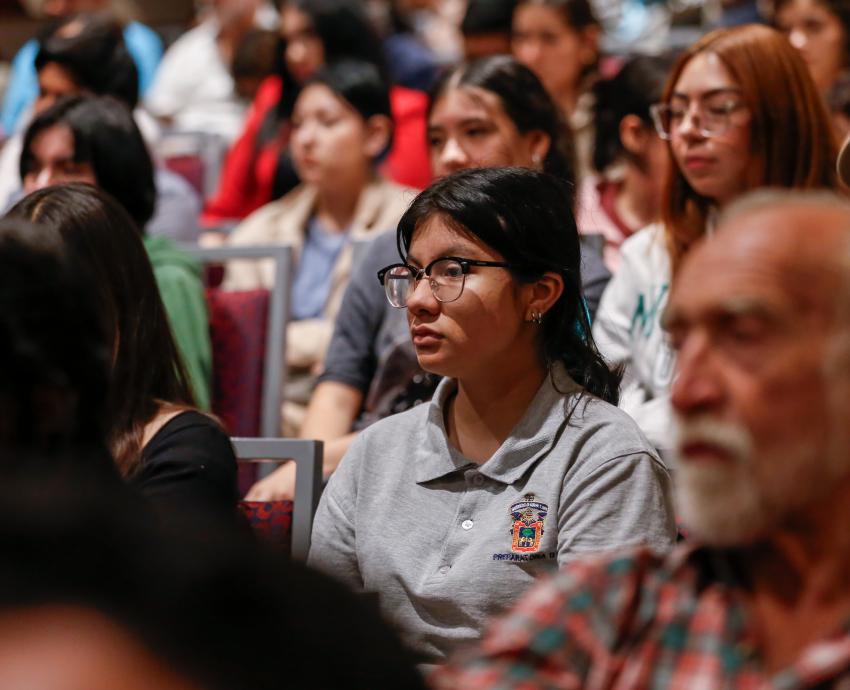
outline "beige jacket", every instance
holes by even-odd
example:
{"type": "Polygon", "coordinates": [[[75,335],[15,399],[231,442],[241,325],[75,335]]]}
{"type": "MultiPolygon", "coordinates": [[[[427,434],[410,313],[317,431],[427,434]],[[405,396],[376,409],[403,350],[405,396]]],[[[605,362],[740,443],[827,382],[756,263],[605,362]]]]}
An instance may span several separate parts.
{"type": "MultiPolygon", "coordinates": [[[[297,264],[307,224],[315,209],[316,191],[314,187],[302,184],[280,199],[264,206],[245,219],[234,231],[228,240],[231,245],[287,244],[293,248],[293,260],[297,264]]],[[[331,337],[333,326],[351,270],[352,245],[348,244],[340,254],[331,277],[331,289],[321,318],[289,322],[287,329],[287,364],[291,367],[306,369],[314,366],[322,361],[331,337]]],[[[382,232],[395,230],[399,219],[415,196],[416,191],[377,178],[367,186],[360,197],[351,226],[350,237],[352,242],[371,238],[382,232]]],[[[248,290],[262,287],[271,288],[274,278],[274,262],[270,260],[235,260],[228,262],[223,287],[228,290],[248,290]]]]}

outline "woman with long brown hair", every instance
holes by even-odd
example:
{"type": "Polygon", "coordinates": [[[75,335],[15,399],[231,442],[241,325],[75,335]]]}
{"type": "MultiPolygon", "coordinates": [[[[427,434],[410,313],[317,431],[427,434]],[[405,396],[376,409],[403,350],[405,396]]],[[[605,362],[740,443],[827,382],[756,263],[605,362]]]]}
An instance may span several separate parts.
{"type": "Polygon", "coordinates": [[[110,450],[122,475],[153,501],[231,510],[236,504],[236,462],[227,436],[214,419],[197,411],[186,371],[177,349],[139,230],[121,204],[91,185],[77,183],[49,187],[30,194],[13,207],[6,216],[32,222],[58,238],[77,262],[86,268],[98,286],[97,305],[113,347],[108,428],[110,450]]]}
{"type": "Polygon", "coordinates": [[[651,441],[662,450],[670,447],[671,434],[668,395],[674,360],[660,325],[671,279],[686,252],[710,230],[717,212],[740,195],[757,187],[832,188],[837,184],[835,169],[836,147],[827,110],[803,60],[778,31],[759,25],[748,25],[711,32],[685,52],[675,64],[664,91],[662,101],[651,108],[656,128],[668,144],[672,159],[662,204],[662,222],[641,230],[622,245],[620,269],[604,293],[592,333],[608,363],[626,365],[620,405],[636,419],[651,441]]]}

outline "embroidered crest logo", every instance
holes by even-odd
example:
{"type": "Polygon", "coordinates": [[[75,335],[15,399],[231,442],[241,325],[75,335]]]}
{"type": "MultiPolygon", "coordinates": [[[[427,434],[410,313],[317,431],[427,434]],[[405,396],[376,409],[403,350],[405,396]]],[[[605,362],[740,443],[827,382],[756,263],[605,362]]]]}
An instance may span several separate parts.
{"type": "Polygon", "coordinates": [[[510,512],[513,522],[511,530],[512,536],[512,551],[522,553],[536,552],[539,548],[541,539],[544,532],[544,522],[548,512],[548,505],[534,500],[534,494],[526,494],[521,501],[511,505],[510,512]]]}

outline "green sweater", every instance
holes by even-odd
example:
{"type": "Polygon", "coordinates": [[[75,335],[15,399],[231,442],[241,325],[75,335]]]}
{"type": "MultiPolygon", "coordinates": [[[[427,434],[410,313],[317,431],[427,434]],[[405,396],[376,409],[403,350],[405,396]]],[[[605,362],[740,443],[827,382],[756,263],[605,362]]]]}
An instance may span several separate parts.
{"type": "Polygon", "coordinates": [[[167,314],[176,343],[190,379],[197,404],[201,409],[209,410],[212,369],[212,360],[207,307],[205,297],[200,264],[180,250],[171,239],[160,236],[145,236],[144,242],[167,314]]]}

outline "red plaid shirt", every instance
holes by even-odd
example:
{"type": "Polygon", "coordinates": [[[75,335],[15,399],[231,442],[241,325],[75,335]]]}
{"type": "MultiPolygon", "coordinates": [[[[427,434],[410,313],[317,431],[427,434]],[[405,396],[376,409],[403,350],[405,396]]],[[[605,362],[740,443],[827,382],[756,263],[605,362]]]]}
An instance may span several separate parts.
{"type": "Polygon", "coordinates": [[[645,550],[573,563],[554,577],[535,586],[508,616],[496,622],[477,648],[459,656],[431,676],[429,685],[438,690],[510,689],[514,690],[663,688],[667,690],[740,689],[850,689],[850,623],[830,637],[808,646],[793,665],[773,675],[765,671],[759,660],[754,623],[745,606],[741,581],[735,577],[732,561],[722,552],[682,545],[664,559],[645,550]]]}

